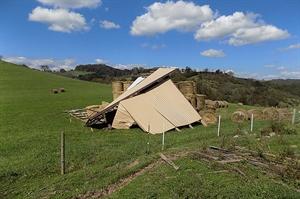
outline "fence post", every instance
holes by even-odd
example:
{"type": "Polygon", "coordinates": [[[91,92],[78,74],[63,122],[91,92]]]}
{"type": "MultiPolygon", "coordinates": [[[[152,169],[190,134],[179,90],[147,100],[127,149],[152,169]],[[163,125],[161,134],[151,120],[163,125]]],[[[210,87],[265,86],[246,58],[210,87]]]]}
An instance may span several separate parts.
{"type": "Polygon", "coordinates": [[[218,126],[218,138],[220,135],[220,125],[221,115],[219,115],[218,126]]]}
{"type": "Polygon", "coordinates": [[[253,130],[253,114],[251,114],[251,133],[253,130]]]}
{"type": "Polygon", "coordinates": [[[164,123],[163,126],[163,131],[162,144],[162,152],[164,149],[164,135],[165,137],[164,128],[164,123]]]}
{"type": "Polygon", "coordinates": [[[64,175],[65,173],[65,134],[63,131],[61,134],[61,174],[64,175]]]}
{"type": "Polygon", "coordinates": [[[150,140],[150,121],[148,124],[148,136],[147,149],[147,154],[149,154],[149,150],[150,140]]]}
{"type": "Polygon", "coordinates": [[[292,124],[296,123],[295,122],[296,110],[296,109],[293,110],[292,124]]]}

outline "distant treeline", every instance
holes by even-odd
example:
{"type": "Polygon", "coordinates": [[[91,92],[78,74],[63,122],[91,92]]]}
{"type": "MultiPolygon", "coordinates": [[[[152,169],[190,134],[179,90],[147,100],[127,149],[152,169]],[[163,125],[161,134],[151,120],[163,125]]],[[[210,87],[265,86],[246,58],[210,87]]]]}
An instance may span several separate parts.
{"type": "MultiPolygon", "coordinates": [[[[195,81],[196,85],[197,93],[205,94],[208,99],[217,100],[224,100],[233,103],[239,102],[248,105],[272,106],[283,107],[300,106],[300,80],[296,79],[292,80],[291,79],[285,80],[274,80],[268,81],[251,79],[239,78],[234,77],[232,72],[228,74],[218,70],[209,73],[208,69],[199,72],[187,67],[184,69],[179,69],[170,75],[173,82],[186,81],[195,81]]],[[[126,69],[122,70],[111,67],[104,64],[94,64],[92,65],[80,65],[75,68],[76,71],[93,72],[92,74],[80,75],[76,78],[83,80],[109,84],[113,81],[120,80],[124,81],[129,79],[133,81],[139,76],[149,74],[157,68],[145,69],[141,67],[136,67],[132,69],[126,69]]]]}

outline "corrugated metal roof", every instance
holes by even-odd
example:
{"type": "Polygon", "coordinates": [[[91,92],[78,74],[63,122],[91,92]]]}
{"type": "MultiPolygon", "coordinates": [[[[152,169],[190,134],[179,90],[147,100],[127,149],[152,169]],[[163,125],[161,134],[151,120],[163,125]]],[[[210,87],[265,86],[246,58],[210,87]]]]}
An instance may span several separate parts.
{"type": "MultiPolygon", "coordinates": [[[[164,131],[168,131],[177,127],[184,126],[200,120],[201,117],[188,101],[176,87],[170,79],[166,81],[157,87],[146,93],[120,102],[120,105],[125,108],[130,115],[143,130],[147,132],[148,130],[148,124],[150,124],[150,133],[153,134],[162,133],[164,125],[164,131]]],[[[125,119],[120,117],[118,111],[117,112],[114,120],[120,120],[125,119]]]]}
{"type": "Polygon", "coordinates": [[[174,68],[159,68],[153,73],[137,85],[131,89],[126,91],[116,99],[108,105],[105,109],[89,118],[87,122],[86,123],[87,126],[92,125],[96,123],[103,117],[105,113],[110,112],[113,108],[119,104],[119,102],[130,97],[134,96],[138,94],[142,91],[146,89],[160,80],[167,76],[176,69],[174,68]]]}

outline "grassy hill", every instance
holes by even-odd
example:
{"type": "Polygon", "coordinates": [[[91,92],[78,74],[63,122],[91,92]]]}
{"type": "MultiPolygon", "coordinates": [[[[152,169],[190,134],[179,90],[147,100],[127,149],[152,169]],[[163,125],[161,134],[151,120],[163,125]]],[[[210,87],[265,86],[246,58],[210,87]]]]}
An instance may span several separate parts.
{"type": "MultiPolygon", "coordinates": [[[[206,127],[199,124],[194,124],[194,129],[182,128],[181,132],[171,131],[166,133],[164,152],[161,145],[162,135],[149,136],[138,128],[127,130],[118,130],[106,131],[84,127],[84,123],[68,115],[64,110],[80,109],[90,105],[112,100],[111,86],[97,83],[76,80],[11,64],[1,61],[0,68],[0,198],[88,198],[92,197],[105,198],[216,198],[220,197],[239,198],[300,198],[299,169],[300,139],[299,121],[294,125],[290,125],[291,121],[283,121],[278,128],[278,123],[269,121],[255,122],[253,132],[250,132],[250,122],[240,123],[231,122],[230,117],[234,110],[241,107],[231,103],[227,109],[217,109],[217,114],[222,116],[221,129],[221,136],[217,137],[217,125],[210,125],[206,127]],[[60,140],[62,131],[66,137],[66,175],[60,175],[60,140]],[[240,155],[243,160],[235,163],[222,164],[208,156],[214,157],[220,160],[224,160],[231,155],[240,155]],[[178,171],[160,159],[159,152],[163,153],[181,168],[178,171]],[[274,127],[277,136],[268,137],[261,135],[261,129],[274,127]],[[210,146],[221,147],[230,151],[226,153],[221,150],[212,153],[210,146]],[[63,88],[67,91],[53,94],[49,91],[55,88],[63,88]],[[238,146],[245,147],[245,151],[232,150],[238,146]],[[250,163],[256,161],[257,165],[250,163]],[[150,150],[146,153],[148,146],[150,150]]],[[[250,109],[254,106],[243,106],[244,109],[250,109]]]]}

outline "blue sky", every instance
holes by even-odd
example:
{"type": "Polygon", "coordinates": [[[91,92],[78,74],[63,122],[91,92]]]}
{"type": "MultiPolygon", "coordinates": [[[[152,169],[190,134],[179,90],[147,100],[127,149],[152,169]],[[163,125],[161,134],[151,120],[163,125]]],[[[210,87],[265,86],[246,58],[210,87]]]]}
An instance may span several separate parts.
{"type": "Polygon", "coordinates": [[[200,71],[207,68],[211,71],[219,69],[223,71],[233,71],[235,76],[239,77],[259,79],[300,79],[300,0],[226,0],[192,1],[111,0],[0,0],[0,54],[3,60],[19,64],[25,64],[30,67],[40,69],[40,65],[47,65],[53,70],[58,71],[62,68],[69,70],[80,64],[92,64],[103,63],[119,69],[138,67],[150,68],[155,67],[174,67],[183,68],[188,67],[200,71]]]}

